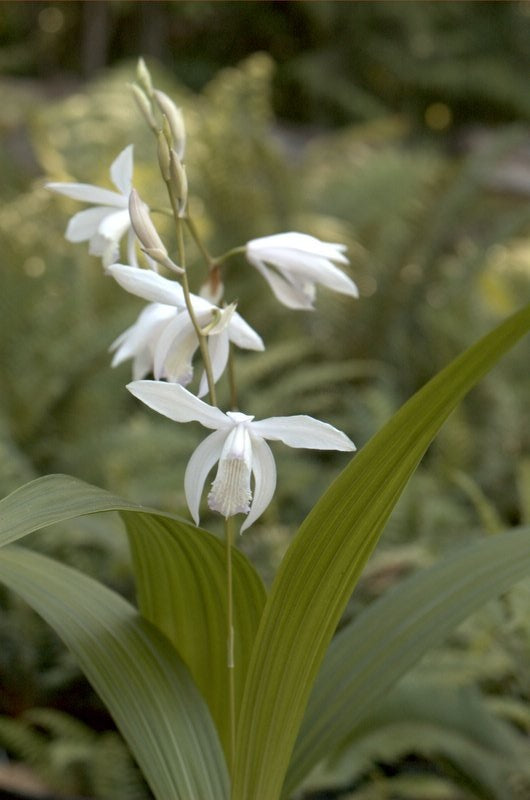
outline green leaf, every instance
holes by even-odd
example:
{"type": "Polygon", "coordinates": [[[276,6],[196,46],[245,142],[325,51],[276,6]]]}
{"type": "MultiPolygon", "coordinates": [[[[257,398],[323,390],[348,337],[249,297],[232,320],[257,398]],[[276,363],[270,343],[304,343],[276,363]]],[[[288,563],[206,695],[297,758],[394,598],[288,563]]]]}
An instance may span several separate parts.
{"type": "MultiPolygon", "coordinates": [[[[143,615],[157,626],[174,644],[193,675],[194,681],[207,701],[227,755],[229,751],[229,694],[227,660],[227,617],[225,549],[223,544],[210,534],[194,527],[156,516],[127,512],[122,514],[129,535],[137,584],[139,606],[143,615]]],[[[252,648],[266,597],[265,589],[257,573],[241,553],[233,548],[232,555],[233,567],[235,663],[234,674],[237,718],[252,648]]]]}
{"type": "Polygon", "coordinates": [[[460,622],[487,601],[503,592],[530,572],[530,527],[506,533],[461,549],[437,564],[414,575],[376,601],[353,622],[338,633],[329,647],[313,689],[289,767],[284,792],[287,797],[320,760],[332,753],[339,745],[373,709],[398,679],[429,649],[438,643],[460,622]]]}
{"type": "Polygon", "coordinates": [[[101,512],[126,509],[142,510],[142,507],[77,479],[66,475],[50,475],[32,481],[16,490],[0,501],[0,546],[13,542],[32,532],[63,521],[85,515],[101,512]]]}
{"type": "Polygon", "coordinates": [[[23,548],[9,547],[0,552],[0,580],[20,595],[50,624],[76,656],[85,674],[109,709],[136,759],[157,800],[221,800],[229,797],[229,778],[219,739],[206,705],[185,667],[168,641],[124,599],[96,581],[71,568],[23,548]]]}
{"type": "Polygon", "coordinates": [[[480,379],[530,328],[530,310],[529,306],[510,318],[451,363],[406,403],[360,452],[337,479],[306,518],[280,566],[264,611],[254,648],[241,711],[237,748],[238,757],[234,775],[233,800],[278,800],[287,769],[313,684],[328,645],[349,597],[404,487],[436,433],[459,401],[480,379]]]}
{"type": "MultiPolygon", "coordinates": [[[[71,477],[60,475],[52,475],[32,481],[0,501],[0,544],[5,544],[43,527],[86,514],[115,510],[121,511],[127,530],[132,552],[140,609],[143,615],[158,627],[173,643],[208,703],[226,752],[229,732],[226,609],[226,570],[224,545],[212,535],[174,516],[142,507],[71,477]]],[[[235,612],[234,618],[236,707],[238,711],[253,643],[266,597],[261,579],[243,554],[233,549],[233,569],[235,612]]]]}

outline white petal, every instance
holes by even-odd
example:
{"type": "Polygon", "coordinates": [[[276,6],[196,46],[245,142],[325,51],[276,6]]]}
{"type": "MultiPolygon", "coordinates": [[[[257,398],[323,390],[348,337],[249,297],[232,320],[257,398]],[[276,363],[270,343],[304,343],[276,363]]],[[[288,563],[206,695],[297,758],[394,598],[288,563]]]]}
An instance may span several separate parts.
{"type": "Polygon", "coordinates": [[[99,226],[103,219],[109,214],[114,213],[114,208],[106,206],[96,206],[77,213],[70,219],[65,234],[65,238],[71,242],[79,242],[86,241],[96,234],[99,226]]]}
{"type": "Polygon", "coordinates": [[[249,349],[261,351],[265,349],[263,340],[239,314],[235,312],[232,317],[228,331],[230,340],[239,347],[245,349],[249,349]]]}
{"type": "Polygon", "coordinates": [[[199,505],[205,481],[214,464],[219,460],[227,434],[226,430],[219,430],[209,435],[197,448],[192,455],[187,466],[184,479],[184,484],[187,503],[192,517],[197,525],[199,524],[199,505]]]}
{"type": "Polygon", "coordinates": [[[311,254],[329,259],[338,263],[347,264],[348,260],[343,254],[347,247],[342,244],[324,242],[310,235],[297,232],[287,232],[252,240],[247,243],[247,248],[255,253],[260,258],[266,258],[275,251],[279,254],[284,251],[296,251],[307,254],[311,254]]]}
{"type": "Polygon", "coordinates": [[[253,436],[251,431],[252,449],[252,469],[255,481],[253,495],[253,501],[248,515],[241,528],[241,533],[254,523],[268,506],[273,496],[276,485],[276,468],[273,455],[268,445],[263,439],[253,436]]]}
{"type": "Polygon", "coordinates": [[[296,285],[265,266],[262,262],[248,255],[248,260],[254,265],[267,281],[278,300],[288,308],[309,310],[313,310],[314,290],[307,283],[303,283],[296,285]]]}
{"type": "Polygon", "coordinates": [[[156,381],[136,381],[127,385],[127,389],[135,396],[151,408],[177,422],[199,421],[206,428],[225,430],[233,427],[233,422],[219,409],[209,405],[202,401],[182,386],[176,383],[167,383],[156,381]]]}
{"type": "Polygon", "coordinates": [[[89,254],[94,255],[101,256],[103,265],[105,269],[119,257],[119,243],[117,240],[108,238],[103,236],[98,232],[89,240],[89,254]]]}
{"type": "Polygon", "coordinates": [[[341,270],[334,265],[327,259],[314,255],[306,255],[293,251],[283,253],[277,258],[272,256],[266,260],[276,267],[287,280],[292,279],[294,283],[298,280],[307,280],[316,282],[336,291],[358,297],[358,291],[354,282],[341,270]]]}
{"type": "Polygon", "coordinates": [[[192,360],[199,343],[189,315],[184,311],[177,314],[164,328],[157,342],[154,355],[154,375],[157,380],[164,376],[171,381],[186,385],[192,379],[193,373],[192,360]]]}
{"type": "Polygon", "coordinates": [[[126,290],[135,295],[150,301],[175,306],[179,308],[185,308],[184,294],[181,286],[177,282],[165,278],[151,270],[136,268],[120,264],[113,264],[107,268],[107,272],[126,290]]]}
{"type": "Polygon", "coordinates": [[[122,194],[128,197],[132,187],[133,161],[133,145],[128,145],[117,157],[112,164],[110,168],[110,173],[112,181],[122,194]]]}
{"type": "Polygon", "coordinates": [[[148,348],[136,354],[133,360],[133,365],[132,374],[133,380],[141,380],[152,371],[152,355],[148,348]]]}
{"type": "Polygon", "coordinates": [[[287,417],[274,417],[259,421],[254,421],[250,423],[252,433],[269,440],[279,440],[291,447],[326,450],[354,451],[356,448],[352,441],[343,433],[331,425],[304,415],[296,415],[287,417]]]}
{"type": "MultiPolygon", "coordinates": [[[[214,383],[216,383],[224,372],[229,356],[229,341],[227,331],[222,331],[219,335],[213,335],[208,337],[208,347],[212,368],[214,383]]],[[[198,393],[198,397],[203,397],[209,390],[206,372],[203,372],[198,393]]]]}
{"type": "Polygon", "coordinates": [[[122,209],[107,215],[102,221],[98,229],[98,233],[106,239],[110,241],[118,242],[122,237],[130,228],[130,221],[128,209],[122,209]]]}
{"type": "Polygon", "coordinates": [[[120,335],[112,344],[109,349],[116,352],[112,364],[114,366],[129,358],[137,355],[146,348],[151,349],[153,342],[160,334],[164,327],[176,314],[174,307],[160,304],[149,304],[140,314],[135,323],[120,335]]]}
{"type": "Polygon", "coordinates": [[[46,188],[63,195],[82,202],[87,202],[95,204],[123,208],[127,208],[127,198],[113,191],[88,184],[76,183],[47,183],[46,188]]]}

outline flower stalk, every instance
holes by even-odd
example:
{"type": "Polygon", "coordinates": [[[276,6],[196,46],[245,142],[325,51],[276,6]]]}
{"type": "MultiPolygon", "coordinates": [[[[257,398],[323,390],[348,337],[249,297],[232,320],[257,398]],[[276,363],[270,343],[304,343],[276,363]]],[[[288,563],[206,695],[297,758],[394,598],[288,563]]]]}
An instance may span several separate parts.
{"type": "Polygon", "coordinates": [[[235,668],[234,645],[234,618],[232,559],[232,548],[234,544],[234,520],[232,516],[225,520],[226,563],[227,581],[227,663],[229,682],[228,686],[229,696],[229,713],[230,747],[229,757],[230,767],[232,770],[235,760],[236,736],[235,695],[235,668]]]}

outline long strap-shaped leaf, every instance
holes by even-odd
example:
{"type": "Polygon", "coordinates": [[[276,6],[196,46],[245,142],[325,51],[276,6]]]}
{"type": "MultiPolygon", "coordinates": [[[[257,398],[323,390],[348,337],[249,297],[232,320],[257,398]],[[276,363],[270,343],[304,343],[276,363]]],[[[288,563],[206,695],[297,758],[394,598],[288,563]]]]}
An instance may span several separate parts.
{"type": "MultiPolygon", "coordinates": [[[[166,634],[190,669],[196,684],[207,701],[227,754],[229,750],[229,676],[227,666],[227,618],[225,550],[221,542],[209,535],[203,536],[175,525],[174,521],[152,515],[124,512],[122,516],[126,525],[132,550],[139,605],[142,614],[166,634]]],[[[265,589],[257,574],[243,555],[234,549],[232,556],[234,573],[234,632],[236,709],[238,713],[252,648],[266,598],[265,589]]]]}
{"type": "Polygon", "coordinates": [[[23,597],[54,629],[76,656],[84,672],[111,712],[158,800],[222,800],[229,797],[228,773],[218,737],[206,705],[185,667],[168,641],[121,597],[99,583],[77,571],[31,551],[13,546],[2,549],[0,556],[0,580],[23,597]]]}
{"type": "Polygon", "coordinates": [[[352,590],[398,498],[429,444],[451,411],[466,393],[530,328],[530,306],[511,317],[454,361],[409,400],[361,451],[327,491],[305,520],[287,553],[276,577],[263,614],[255,644],[242,705],[238,734],[236,769],[234,773],[233,800],[278,800],[286,772],[311,689],[328,645],[352,590]]]}
{"type": "Polygon", "coordinates": [[[426,651],[443,639],[452,628],[487,601],[501,593],[530,572],[530,528],[507,532],[461,549],[435,565],[416,574],[376,601],[351,624],[347,626],[335,636],[327,652],[313,689],[293,754],[284,788],[284,795],[288,797],[291,792],[320,760],[330,754],[347,737],[391,687],[426,651]]]}
{"type": "MultiPolygon", "coordinates": [[[[208,703],[226,751],[228,745],[229,697],[226,661],[226,571],[224,546],[214,536],[174,516],[142,507],[71,477],[62,475],[53,475],[38,479],[18,489],[0,502],[0,545],[14,541],[35,530],[82,515],[114,510],[120,511],[125,521],[132,550],[140,609],[143,615],[163,631],[174,644],[208,703]]],[[[252,647],[265,600],[265,591],[259,576],[244,555],[233,549],[235,613],[234,622],[236,699],[238,708],[252,647]]]]}

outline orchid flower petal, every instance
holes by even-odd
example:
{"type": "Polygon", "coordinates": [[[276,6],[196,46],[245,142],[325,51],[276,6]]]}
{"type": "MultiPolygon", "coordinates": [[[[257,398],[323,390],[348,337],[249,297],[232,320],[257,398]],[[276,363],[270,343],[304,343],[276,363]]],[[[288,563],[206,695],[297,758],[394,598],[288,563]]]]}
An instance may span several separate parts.
{"type": "Polygon", "coordinates": [[[175,306],[179,308],[185,308],[184,293],[181,286],[175,281],[169,280],[151,270],[142,269],[120,264],[113,264],[107,268],[107,272],[125,289],[135,295],[150,301],[175,306]]]}
{"type": "Polygon", "coordinates": [[[133,163],[133,145],[128,145],[116,158],[113,162],[110,168],[110,174],[112,181],[122,194],[128,197],[132,187],[133,163]]]}
{"type": "MultiPolygon", "coordinates": [[[[214,383],[217,382],[225,370],[229,355],[229,339],[226,330],[217,335],[208,337],[208,347],[212,369],[214,383]]],[[[204,371],[202,375],[198,393],[198,397],[202,397],[208,393],[209,389],[206,372],[204,371]]]]}
{"type": "Polygon", "coordinates": [[[65,234],[65,238],[69,241],[75,243],[89,240],[97,233],[99,226],[104,218],[108,215],[114,213],[115,208],[106,206],[96,206],[76,213],[69,221],[65,234]]]}
{"type": "Polygon", "coordinates": [[[101,205],[122,208],[127,208],[127,198],[116,192],[88,184],[80,183],[57,183],[53,182],[46,184],[46,188],[75,200],[101,205]]]}
{"type": "Polygon", "coordinates": [[[199,343],[194,329],[187,312],[181,312],[165,327],[156,344],[154,355],[154,375],[157,380],[165,376],[169,381],[186,385],[191,381],[193,374],[192,360],[199,343]]]}
{"type": "Polygon", "coordinates": [[[270,440],[279,440],[291,447],[324,450],[328,449],[346,451],[352,451],[356,449],[352,441],[342,432],[327,423],[312,418],[306,415],[295,415],[287,417],[274,417],[259,421],[252,421],[250,425],[252,434],[270,440]]]}
{"type": "Polygon", "coordinates": [[[241,527],[241,533],[253,524],[261,515],[271,502],[276,486],[276,468],[274,458],[270,448],[262,438],[254,436],[251,425],[252,457],[252,471],[254,475],[254,484],[253,499],[248,516],[241,527]]]}
{"type": "Polygon", "coordinates": [[[179,384],[143,380],[129,383],[126,388],[135,396],[151,408],[177,422],[185,422],[196,421],[201,423],[205,428],[225,430],[232,428],[234,423],[219,409],[209,405],[198,398],[179,384]]]}
{"type": "Polygon", "coordinates": [[[241,316],[238,312],[234,312],[229,327],[229,337],[232,342],[240,348],[261,351],[265,349],[265,347],[262,339],[241,316]]]}
{"type": "Polygon", "coordinates": [[[185,494],[190,513],[197,526],[199,523],[199,505],[205,481],[210,471],[220,457],[227,434],[227,430],[217,430],[202,441],[191,456],[186,469],[184,480],[185,494]]]}
{"type": "Polygon", "coordinates": [[[304,310],[313,310],[314,292],[309,293],[301,286],[297,286],[270,268],[266,267],[264,263],[248,254],[248,259],[262,275],[269,284],[277,299],[288,308],[304,310]]]}
{"type": "Polygon", "coordinates": [[[99,225],[98,233],[105,238],[112,241],[118,242],[122,237],[130,228],[130,221],[129,214],[127,209],[114,211],[106,216],[99,225]]]}

